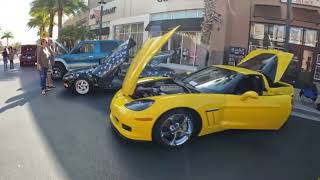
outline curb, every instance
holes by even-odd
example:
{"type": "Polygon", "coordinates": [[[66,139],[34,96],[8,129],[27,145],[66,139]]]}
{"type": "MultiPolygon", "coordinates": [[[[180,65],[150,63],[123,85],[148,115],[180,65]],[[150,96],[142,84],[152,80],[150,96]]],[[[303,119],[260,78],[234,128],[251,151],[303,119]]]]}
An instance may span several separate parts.
{"type": "Polygon", "coordinates": [[[320,122],[320,111],[318,112],[315,110],[310,110],[303,108],[295,106],[293,109],[293,110],[291,115],[294,116],[302,118],[311,120],[318,121],[320,122]]]}

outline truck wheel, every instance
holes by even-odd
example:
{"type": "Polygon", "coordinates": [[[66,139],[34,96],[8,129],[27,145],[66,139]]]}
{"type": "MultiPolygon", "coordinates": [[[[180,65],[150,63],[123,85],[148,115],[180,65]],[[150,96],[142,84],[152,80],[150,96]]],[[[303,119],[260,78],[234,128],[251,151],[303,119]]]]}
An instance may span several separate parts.
{"type": "Polygon", "coordinates": [[[54,80],[58,80],[63,79],[61,78],[65,75],[66,71],[66,68],[64,67],[65,66],[59,63],[58,63],[52,67],[53,73],[52,72],[52,77],[54,80]]]}

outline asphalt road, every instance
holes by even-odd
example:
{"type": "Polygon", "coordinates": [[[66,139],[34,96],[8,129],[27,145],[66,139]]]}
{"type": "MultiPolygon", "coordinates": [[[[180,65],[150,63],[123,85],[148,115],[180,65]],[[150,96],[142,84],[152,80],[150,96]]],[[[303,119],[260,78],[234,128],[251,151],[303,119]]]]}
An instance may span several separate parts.
{"type": "Polygon", "coordinates": [[[40,95],[38,74],[34,68],[30,67],[3,73],[3,68],[0,64],[0,180],[66,179],[75,180],[115,179],[120,180],[142,180],[159,179],[177,180],[181,179],[188,180],[195,179],[222,180],[317,180],[320,176],[320,122],[296,118],[291,118],[285,126],[279,131],[243,131],[231,130],[196,139],[182,149],[174,150],[164,149],[152,143],[141,143],[127,142],[118,137],[112,130],[107,120],[109,106],[113,93],[100,91],[93,95],[85,96],[78,96],[65,90],[60,82],[56,82],[57,88],[44,96],[40,95]]]}

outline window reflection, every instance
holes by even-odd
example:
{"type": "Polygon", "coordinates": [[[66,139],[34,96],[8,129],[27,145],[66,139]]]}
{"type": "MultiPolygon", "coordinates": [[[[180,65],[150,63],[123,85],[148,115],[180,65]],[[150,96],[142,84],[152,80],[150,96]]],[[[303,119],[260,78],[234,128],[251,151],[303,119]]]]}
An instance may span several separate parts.
{"type": "Polygon", "coordinates": [[[304,45],[307,46],[316,47],[317,43],[317,31],[313,30],[306,29],[305,31],[305,35],[304,37],[305,41],[304,45]]]}
{"type": "Polygon", "coordinates": [[[303,32],[303,28],[297,28],[291,27],[290,30],[290,36],[289,43],[300,45],[302,45],[303,35],[302,37],[303,32]]]}

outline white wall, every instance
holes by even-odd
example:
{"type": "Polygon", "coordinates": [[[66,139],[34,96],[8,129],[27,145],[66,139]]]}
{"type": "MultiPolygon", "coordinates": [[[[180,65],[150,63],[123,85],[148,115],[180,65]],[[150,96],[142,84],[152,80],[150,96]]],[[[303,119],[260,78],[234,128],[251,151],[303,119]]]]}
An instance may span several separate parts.
{"type": "MultiPolygon", "coordinates": [[[[143,22],[144,24],[144,30],[150,21],[150,16],[149,14],[145,14],[143,15],[135,16],[131,17],[123,18],[111,21],[110,22],[110,34],[109,38],[112,39],[113,39],[114,35],[114,26],[118,25],[127,24],[135,23],[139,22],[143,22]]],[[[144,34],[144,42],[148,37],[148,32],[145,31],[144,34]]]]}
{"type": "MultiPolygon", "coordinates": [[[[105,6],[104,4],[104,9],[109,9],[113,7],[116,7],[116,12],[113,14],[109,14],[104,16],[103,18],[103,22],[116,20],[128,17],[134,17],[143,15],[148,14],[164,12],[173,11],[186,10],[195,9],[199,9],[204,8],[204,4],[203,0],[169,0],[162,2],[158,2],[158,0],[116,0],[114,1],[108,2],[105,6]]],[[[89,23],[90,25],[95,24],[94,19],[91,19],[89,23]]],[[[100,6],[98,6],[94,9],[99,10],[100,10],[100,6]]],[[[91,8],[90,13],[91,15],[93,12],[93,8],[92,10],[91,8]]]]}

